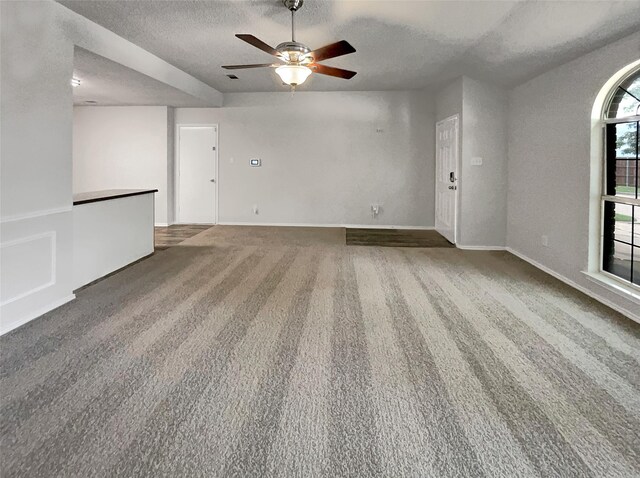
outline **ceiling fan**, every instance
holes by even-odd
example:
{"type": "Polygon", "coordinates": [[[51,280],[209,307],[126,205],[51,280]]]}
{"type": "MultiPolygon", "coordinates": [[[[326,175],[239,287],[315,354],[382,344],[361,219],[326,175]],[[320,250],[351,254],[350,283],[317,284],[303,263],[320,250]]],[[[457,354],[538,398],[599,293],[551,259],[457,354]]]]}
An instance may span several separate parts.
{"type": "Polygon", "coordinates": [[[275,68],[277,73],[285,84],[290,85],[293,89],[304,82],[312,73],[316,73],[346,79],[350,79],[355,76],[356,72],[324,65],[318,62],[352,53],[356,51],[348,42],[344,40],[313,50],[301,43],[295,41],[294,18],[295,12],[301,8],[304,0],[283,0],[283,4],[291,11],[292,37],[291,42],[282,42],[275,49],[251,34],[236,34],[236,37],[273,56],[285,63],[272,64],[228,65],[221,67],[228,70],[258,68],[275,68]]]}

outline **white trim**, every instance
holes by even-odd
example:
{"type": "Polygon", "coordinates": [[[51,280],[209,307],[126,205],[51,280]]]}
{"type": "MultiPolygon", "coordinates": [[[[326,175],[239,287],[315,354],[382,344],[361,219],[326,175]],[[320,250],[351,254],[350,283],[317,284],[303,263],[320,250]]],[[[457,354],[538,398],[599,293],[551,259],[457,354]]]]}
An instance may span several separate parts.
{"type": "Polygon", "coordinates": [[[169,223],[154,223],[154,227],[168,227],[169,225],[169,223]]]}
{"type": "Polygon", "coordinates": [[[640,316],[620,306],[585,287],[580,285],[575,282],[517,251],[507,246],[506,250],[510,253],[514,255],[570,286],[578,290],[588,296],[624,315],[634,321],[640,323],[640,316]]]}
{"type": "Polygon", "coordinates": [[[72,212],[72,206],[65,206],[63,207],[41,210],[23,214],[19,214],[5,217],[0,219],[1,224],[13,222],[35,218],[50,215],[68,212],[72,212]]]}
{"type": "MultiPolygon", "coordinates": [[[[608,111],[607,111],[618,87],[627,79],[635,74],[640,68],[640,60],[636,60],[616,72],[602,87],[594,104],[594,109],[597,104],[599,111],[597,112],[599,121],[605,122],[608,118],[606,118],[608,111]]],[[[594,112],[592,109],[592,117],[594,117],[594,112]]]]}
{"type": "Polygon", "coordinates": [[[640,286],[630,282],[612,273],[602,269],[594,271],[582,271],[585,273],[590,274],[597,278],[604,277],[604,282],[609,282],[613,281],[613,283],[619,286],[624,291],[631,290],[633,294],[640,293],[640,286]]]}
{"type": "Polygon", "coordinates": [[[587,278],[601,286],[629,300],[637,302],[640,306],[640,288],[639,288],[633,284],[626,285],[620,280],[614,276],[603,271],[601,272],[597,272],[581,271],[587,278]]]}
{"type": "MultiPolygon", "coordinates": [[[[640,121],[640,115],[634,115],[634,116],[615,118],[608,118],[603,120],[604,125],[605,124],[615,124],[640,121]]],[[[631,74],[626,76],[623,81],[627,79],[628,77],[633,75],[635,72],[631,74]]],[[[614,91],[618,88],[616,87],[612,90],[614,91]]],[[[610,104],[610,99],[609,102],[610,104]]]]}
{"type": "Polygon", "coordinates": [[[494,246],[470,245],[466,245],[456,244],[457,249],[468,250],[493,251],[504,251],[508,249],[504,246],[494,246]]]}
{"type": "MultiPolygon", "coordinates": [[[[201,225],[205,226],[207,225],[209,226],[220,225],[220,223],[216,224],[212,223],[196,223],[196,225],[201,225]]],[[[185,223],[181,223],[175,222],[170,225],[194,225],[194,223],[188,223],[190,222],[185,223]]]]}
{"type": "Polygon", "coordinates": [[[180,142],[180,127],[210,127],[214,128],[216,141],[215,142],[215,197],[214,220],[214,224],[218,224],[219,212],[219,191],[220,187],[219,164],[219,123],[176,123],[175,128],[174,149],[174,224],[181,224],[179,216],[179,174],[180,156],[179,152],[180,142]]]}
{"type": "Polygon", "coordinates": [[[331,228],[350,228],[373,229],[393,229],[416,230],[435,230],[434,226],[415,226],[393,225],[377,225],[349,224],[327,224],[305,223],[264,223],[242,222],[237,222],[229,221],[227,222],[218,222],[218,225],[241,226],[261,226],[284,227],[308,227],[331,228]]]}
{"type": "Polygon", "coordinates": [[[617,203],[634,206],[640,206],[640,199],[626,197],[624,196],[618,196],[602,195],[602,201],[612,202],[617,203]]]}
{"type": "Polygon", "coordinates": [[[7,327],[5,327],[4,323],[0,323],[0,335],[3,335],[33,320],[38,318],[46,313],[51,311],[75,299],[76,297],[74,293],[57,300],[44,307],[43,307],[12,323],[7,327]]]}
{"type": "Polygon", "coordinates": [[[48,281],[40,285],[19,294],[9,299],[0,302],[0,306],[4,306],[8,304],[24,298],[35,293],[50,287],[56,284],[56,231],[50,231],[17,239],[0,244],[0,249],[17,245],[45,238],[50,238],[51,270],[50,276],[48,281]]]}

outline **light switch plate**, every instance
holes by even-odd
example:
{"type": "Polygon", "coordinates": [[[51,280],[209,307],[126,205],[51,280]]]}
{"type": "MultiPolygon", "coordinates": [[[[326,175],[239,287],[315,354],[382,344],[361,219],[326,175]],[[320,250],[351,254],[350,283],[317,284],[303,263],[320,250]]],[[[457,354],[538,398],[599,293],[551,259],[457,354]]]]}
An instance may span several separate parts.
{"type": "Polygon", "coordinates": [[[481,166],[483,163],[483,158],[481,157],[472,157],[471,160],[471,165],[476,166],[481,166]]]}

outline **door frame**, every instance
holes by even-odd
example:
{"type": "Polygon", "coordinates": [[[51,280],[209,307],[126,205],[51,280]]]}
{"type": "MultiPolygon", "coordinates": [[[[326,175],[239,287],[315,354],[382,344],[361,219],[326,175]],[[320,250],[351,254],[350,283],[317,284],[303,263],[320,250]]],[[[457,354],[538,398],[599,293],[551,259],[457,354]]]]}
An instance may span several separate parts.
{"type": "Polygon", "coordinates": [[[215,128],[216,147],[214,156],[215,194],[214,220],[213,225],[218,224],[219,209],[219,188],[220,184],[219,167],[219,123],[176,123],[175,127],[174,166],[174,224],[184,224],[180,219],[180,211],[179,207],[180,195],[179,178],[180,180],[180,128],[185,127],[211,127],[215,128]]]}
{"type": "MultiPolygon", "coordinates": [[[[456,187],[454,194],[455,207],[454,209],[455,213],[453,229],[454,239],[453,244],[457,246],[459,238],[460,201],[461,173],[462,169],[461,158],[460,123],[460,115],[456,113],[441,120],[436,122],[435,155],[435,165],[437,170],[438,139],[437,134],[438,125],[454,119],[456,120],[455,142],[456,144],[456,187]]],[[[434,218],[434,229],[435,227],[435,216],[434,218]]],[[[436,205],[434,202],[434,210],[436,205]]],[[[436,195],[436,202],[437,200],[437,193],[436,195]]]]}

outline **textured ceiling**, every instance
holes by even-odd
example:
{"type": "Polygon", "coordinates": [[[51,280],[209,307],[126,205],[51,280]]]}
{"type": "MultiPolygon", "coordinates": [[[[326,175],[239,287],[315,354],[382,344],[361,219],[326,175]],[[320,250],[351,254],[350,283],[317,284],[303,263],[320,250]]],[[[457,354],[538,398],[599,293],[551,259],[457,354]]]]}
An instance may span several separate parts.
{"type": "Polygon", "coordinates": [[[81,79],[81,86],[73,88],[74,105],[88,105],[87,101],[94,101],[101,106],[120,106],[131,105],[146,106],[157,105],[183,107],[190,107],[207,106],[203,101],[193,97],[179,90],[89,51],[76,47],[74,53],[74,77],[81,79]]]}
{"type": "MultiPolygon", "coordinates": [[[[313,49],[344,38],[356,48],[357,53],[324,62],[329,65],[355,70],[359,74],[349,81],[314,74],[300,89],[315,90],[370,90],[415,89],[438,85],[462,74],[508,86],[513,86],[547,70],[640,29],[640,1],[461,1],[307,0],[296,16],[296,38],[313,49]]],[[[235,72],[240,80],[229,80],[220,66],[224,64],[267,63],[272,57],[235,38],[234,33],[250,33],[273,46],[290,39],[290,15],[279,0],[195,1],[119,1],[61,0],[62,4],[129,40],[222,92],[243,91],[277,91],[285,89],[271,69],[240,70],[235,72]]]]}

